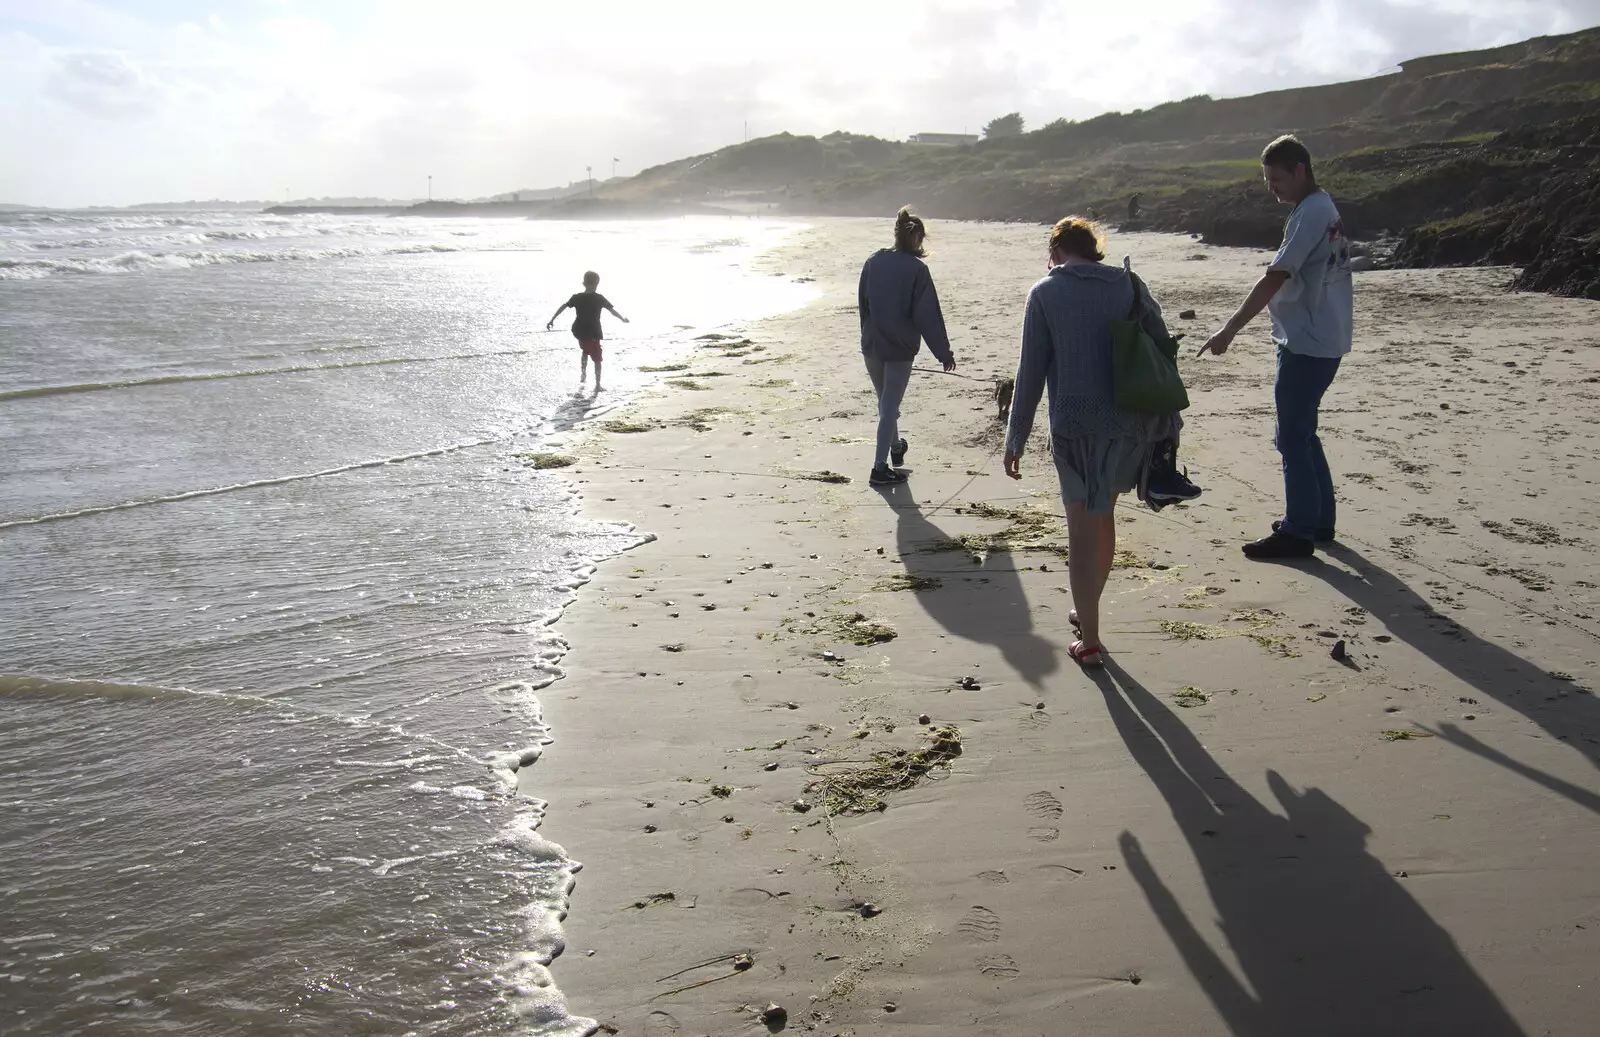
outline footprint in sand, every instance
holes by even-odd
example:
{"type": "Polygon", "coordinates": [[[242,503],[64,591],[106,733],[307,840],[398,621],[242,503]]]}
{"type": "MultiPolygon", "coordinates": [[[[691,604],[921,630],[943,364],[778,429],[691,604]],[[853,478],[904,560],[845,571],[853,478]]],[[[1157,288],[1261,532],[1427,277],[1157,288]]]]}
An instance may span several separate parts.
{"type": "Polygon", "coordinates": [[[1027,796],[1024,801],[1025,808],[1033,817],[1046,821],[1058,821],[1063,813],[1063,807],[1059,799],[1047,791],[1040,791],[1027,796]]]}
{"type": "Polygon", "coordinates": [[[1050,714],[1042,710],[1029,710],[1019,715],[1019,724],[1022,728],[1030,730],[1041,730],[1049,727],[1052,721],[1050,714]]]}
{"type": "MultiPolygon", "coordinates": [[[[1047,791],[1040,791],[1025,797],[1024,806],[1028,813],[1039,821],[1048,822],[1058,821],[1061,817],[1064,809],[1059,799],[1047,791]]],[[[1055,841],[1059,836],[1059,828],[1052,824],[1045,824],[1031,827],[1027,831],[1027,836],[1034,841],[1045,842],[1055,841]]]]}
{"type": "Polygon", "coordinates": [[[957,925],[957,930],[963,935],[974,942],[991,943],[1000,940],[1002,926],[999,917],[992,911],[982,906],[973,906],[957,925]]]}
{"type": "Polygon", "coordinates": [[[657,1010],[652,1012],[646,1017],[644,1032],[652,1037],[669,1037],[681,1033],[681,1025],[672,1015],[664,1011],[657,1010]]]}
{"type": "Polygon", "coordinates": [[[1009,878],[1004,871],[996,870],[987,870],[979,873],[974,877],[996,885],[1009,883],[1009,878]]]}
{"type": "Polygon", "coordinates": [[[1013,978],[1020,974],[1020,969],[1015,960],[1006,954],[997,954],[981,957],[977,961],[978,969],[981,973],[999,978],[1013,978]]]}

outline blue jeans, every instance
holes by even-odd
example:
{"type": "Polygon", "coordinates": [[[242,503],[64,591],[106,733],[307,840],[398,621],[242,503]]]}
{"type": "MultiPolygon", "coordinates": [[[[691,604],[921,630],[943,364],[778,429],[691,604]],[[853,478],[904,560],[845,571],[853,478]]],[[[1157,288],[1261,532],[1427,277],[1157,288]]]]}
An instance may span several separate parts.
{"type": "Polygon", "coordinates": [[[1277,419],[1275,444],[1281,455],[1285,494],[1285,509],[1279,532],[1305,539],[1331,539],[1336,525],[1336,500],[1331,474],[1317,433],[1319,404],[1338,371],[1341,359],[1307,356],[1278,348],[1275,398],[1277,419]]]}
{"type": "Polygon", "coordinates": [[[910,380],[912,361],[886,361],[870,353],[864,353],[864,361],[878,400],[879,417],[875,444],[874,467],[889,464],[891,450],[899,437],[897,424],[900,407],[910,380]]]}

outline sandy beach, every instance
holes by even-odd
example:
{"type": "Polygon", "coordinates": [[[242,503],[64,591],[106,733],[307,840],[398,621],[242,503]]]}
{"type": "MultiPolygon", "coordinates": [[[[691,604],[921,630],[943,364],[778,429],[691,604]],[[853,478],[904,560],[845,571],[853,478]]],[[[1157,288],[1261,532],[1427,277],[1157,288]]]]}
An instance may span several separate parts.
{"type": "MultiPolygon", "coordinates": [[[[632,523],[655,540],[605,563],[558,625],[573,645],[563,679],[540,694],[557,744],[523,776],[524,791],[551,802],[544,832],[583,864],[554,973],[571,1009],[618,1034],[882,1033],[1032,1035],[1585,1035],[1600,1017],[1600,703],[1593,694],[1600,637],[1599,344],[1596,303],[1506,292],[1507,269],[1377,271],[1357,275],[1356,346],[1323,406],[1323,435],[1341,495],[1340,542],[1303,564],[1250,564],[1237,550],[1278,515],[1281,487],[1272,438],[1272,349],[1262,317],[1224,358],[1184,362],[1192,395],[1182,459],[1206,495],[1156,515],[1129,499],[1118,508],[1119,562],[1106,593],[1108,670],[1085,673],[1067,657],[1066,537],[1041,414],[1020,485],[1003,477],[992,380],[1013,372],[1023,296],[1045,267],[1042,227],[931,222],[928,244],[961,377],[944,376],[924,351],[902,416],[911,480],[883,493],[866,484],[875,411],[859,351],[854,280],[867,253],[889,242],[889,220],[815,222],[762,262],[773,277],[814,279],[821,296],[807,308],[710,338],[658,392],[564,438],[587,518],[632,523]]],[[[1110,256],[1130,254],[1192,351],[1244,295],[1269,253],[1205,246],[1184,236],[1111,235],[1110,256]]]]}

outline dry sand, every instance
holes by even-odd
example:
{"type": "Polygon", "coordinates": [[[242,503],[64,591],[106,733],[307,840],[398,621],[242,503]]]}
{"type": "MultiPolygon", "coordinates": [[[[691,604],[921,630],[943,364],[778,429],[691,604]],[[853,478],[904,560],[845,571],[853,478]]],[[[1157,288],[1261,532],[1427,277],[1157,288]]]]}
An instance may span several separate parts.
{"type": "MultiPolygon", "coordinates": [[[[1502,291],[1506,270],[1373,272],[1358,275],[1357,346],[1325,402],[1323,435],[1341,493],[1340,544],[1301,564],[1250,564],[1237,549],[1276,516],[1281,492],[1272,436],[1272,352],[1263,317],[1223,359],[1185,363],[1193,394],[1183,456],[1205,497],[1156,515],[1128,500],[1118,511],[1122,558],[1107,590],[1109,670],[1086,674],[1067,658],[1065,542],[1057,516],[1061,509],[1047,456],[1031,454],[1020,485],[1003,478],[991,379],[1012,372],[1024,292],[1045,268],[1040,227],[933,223],[931,260],[964,378],[915,374],[903,418],[911,482],[887,495],[866,486],[874,408],[858,352],[854,286],[861,259],[889,237],[887,221],[823,221],[765,261],[774,276],[816,278],[823,295],[808,309],[736,330],[751,345],[699,347],[688,377],[612,416],[650,431],[578,430],[566,442],[590,517],[631,522],[658,539],[604,565],[560,626],[576,647],[544,699],[559,744],[526,776],[529,792],[553,801],[546,830],[584,864],[555,973],[573,1009],[625,1034],[761,1034],[767,1004],[783,1006],[788,1030],[826,1034],[1588,1035],[1600,1028],[1600,702],[1590,691],[1600,647],[1598,306],[1502,291]],[[924,749],[940,724],[958,728],[961,754],[862,816],[832,816],[819,778],[859,770],[883,751],[924,749]],[[815,472],[844,473],[849,484],[806,480],[815,472]]],[[[1196,347],[1241,298],[1268,255],[1151,235],[1115,237],[1196,347]]]]}

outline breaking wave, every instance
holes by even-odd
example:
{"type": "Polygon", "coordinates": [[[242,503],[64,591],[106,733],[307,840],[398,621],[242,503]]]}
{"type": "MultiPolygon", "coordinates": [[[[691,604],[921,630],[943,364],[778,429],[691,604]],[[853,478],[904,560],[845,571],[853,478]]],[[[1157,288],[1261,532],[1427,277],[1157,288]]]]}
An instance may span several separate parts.
{"type": "Polygon", "coordinates": [[[92,275],[138,273],[190,269],[220,265],[282,261],[336,259],[375,255],[392,255],[465,251],[457,246],[434,244],[413,244],[388,248],[345,247],[321,249],[288,249],[272,251],[181,251],[171,252],[132,250],[112,256],[62,259],[0,258],[0,280],[27,280],[62,275],[92,275]]]}

